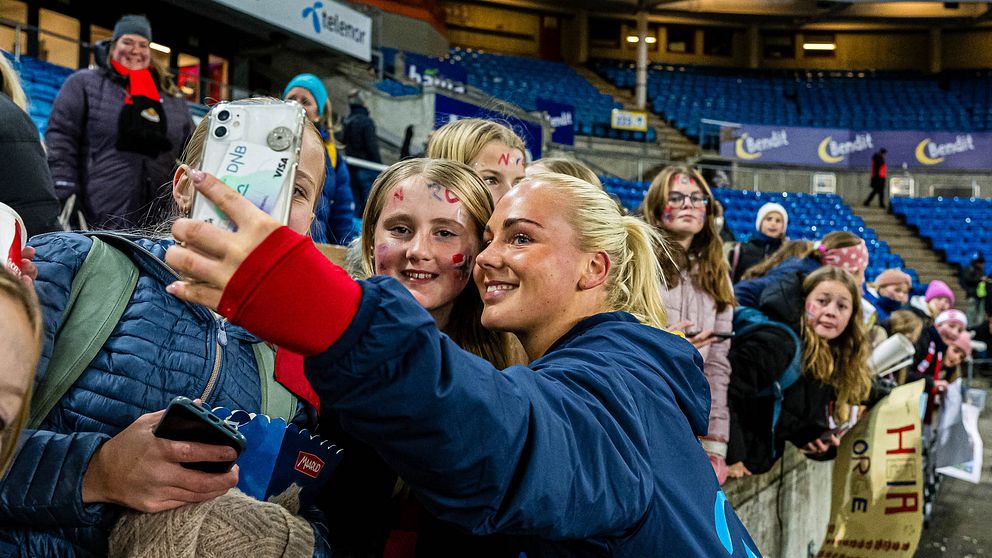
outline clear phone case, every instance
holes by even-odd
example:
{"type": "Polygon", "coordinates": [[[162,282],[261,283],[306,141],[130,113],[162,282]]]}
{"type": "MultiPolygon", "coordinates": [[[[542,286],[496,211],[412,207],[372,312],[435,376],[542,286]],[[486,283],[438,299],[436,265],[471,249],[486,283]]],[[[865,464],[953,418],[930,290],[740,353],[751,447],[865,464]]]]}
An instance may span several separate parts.
{"type": "MultiPolygon", "coordinates": [[[[208,115],[209,124],[201,169],[215,176],[284,225],[288,222],[300,149],[305,116],[303,108],[295,102],[273,102],[264,103],[220,103],[214,106],[208,115]]],[[[195,194],[190,218],[211,222],[222,228],[233,230],[237,227],[211,202],[203,196],[195,194]]]]}

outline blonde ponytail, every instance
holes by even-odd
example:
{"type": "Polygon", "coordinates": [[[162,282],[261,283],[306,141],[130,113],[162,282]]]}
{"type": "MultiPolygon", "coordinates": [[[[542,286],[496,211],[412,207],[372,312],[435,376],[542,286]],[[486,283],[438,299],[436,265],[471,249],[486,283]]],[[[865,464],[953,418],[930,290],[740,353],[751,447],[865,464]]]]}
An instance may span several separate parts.
{"type": "Polygon", "coordinates": [[[602,190],[587,182],[568,175],[552,173],[538,173],[527,179],[532,182],[544,184],[563,191],[561,198],[568,201],[572,207],[569,222],[576,235],[578,247],[584,252],[602,251],[608,255],[612,264],[606,284],[606,311],[623,311],[631,314],[644,324],[663,329],[667,326],[667,315],[659,289],[662,273],[655,247],[665,243],[650,226],[635,217],[624,215],[622,209],[602,190]]]}

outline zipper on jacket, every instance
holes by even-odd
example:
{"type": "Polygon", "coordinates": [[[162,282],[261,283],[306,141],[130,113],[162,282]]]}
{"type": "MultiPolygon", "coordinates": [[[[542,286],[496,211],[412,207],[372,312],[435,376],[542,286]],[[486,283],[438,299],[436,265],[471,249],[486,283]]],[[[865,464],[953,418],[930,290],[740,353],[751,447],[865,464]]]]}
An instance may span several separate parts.
{"type": "Polygon", "coordinates": [[[218,326],[214,365],[206,386],[200,397],[204,404],[207,404],[207,399],[211,392],[216,382],[219,375],[223,353],[223,347],[227,345],[227,336],[225,328],[226,320],[221,319],[216,322],[218,326]]]}

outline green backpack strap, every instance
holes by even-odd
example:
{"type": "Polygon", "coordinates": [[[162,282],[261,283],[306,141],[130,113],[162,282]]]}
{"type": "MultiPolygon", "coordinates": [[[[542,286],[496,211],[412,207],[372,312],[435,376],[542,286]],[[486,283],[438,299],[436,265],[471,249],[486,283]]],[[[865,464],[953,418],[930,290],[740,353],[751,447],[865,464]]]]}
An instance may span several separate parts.
{"type": "Polygon", "coordinates": [[[287,389],[275,380],[275,352],[264,343],[255,343],[253,349],[260,377],[261,399],[261,412],[272,418],[282,417],[288,424],[296,414],[297,406],[297,398],[287,389]]]}
{"type": "Polygon", "coordinates": [[[134,291],[139,275],[138,269],[127,255],[96,237],[91,237],[93,245],[73,280],[68,303],[64,311],[65,317],[55,337],[53,351],[48,364],[44,381],[39,386],[33,397],[28,428],[37,428],[95,357],[118,323],[134,291]]]}

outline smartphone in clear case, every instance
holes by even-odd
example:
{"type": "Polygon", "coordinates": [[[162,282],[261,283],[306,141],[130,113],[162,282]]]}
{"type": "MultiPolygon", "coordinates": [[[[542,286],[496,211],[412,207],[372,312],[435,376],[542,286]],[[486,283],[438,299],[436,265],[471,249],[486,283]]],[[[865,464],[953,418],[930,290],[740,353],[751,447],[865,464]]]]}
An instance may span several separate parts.
{"type": "MultiPolygon", "coordinates": [[[[216,104],[207,115],[209,122],[200,170],[212,174],[284,225],[288,222],[305,118],[304,108],[295,102],[272,101],[260,103],[229,102],[216,104]]],[[[205,220],[229,231],[237,227],[211,202],[203,196],[195,193],[190,216],[194,219],[205,220]]]]}

